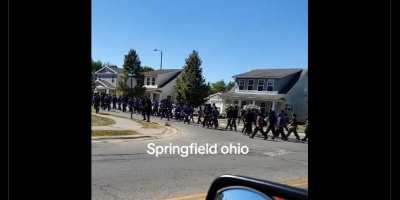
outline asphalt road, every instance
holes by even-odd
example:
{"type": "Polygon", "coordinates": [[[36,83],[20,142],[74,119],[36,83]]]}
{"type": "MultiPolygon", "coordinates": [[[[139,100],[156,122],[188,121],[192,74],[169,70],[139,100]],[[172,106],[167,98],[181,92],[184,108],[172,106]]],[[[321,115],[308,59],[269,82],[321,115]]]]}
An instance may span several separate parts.
{"type": "MultiPolygon", "coordinates": [[[[170,121],[171,125],[178,128],[182,134],[173,137],[156,140],[124,141],[92,142],[92,199],[130,199],[135,200],[188,199],[204,199],[204,195],[208,190],[210,185],[215,178],[223,174],[234,174],[255,177],[277,182],[286,182],[304,179],[290,184],[297,187],[308,188],[308,144],[303,142],[274,140],[264,140],[260,138],[250,139],[239,132],[207,129],[195,124],[186,125],[181,122],[170,121]],[[191,154],[184,158],[177,152],[170,154],[152,155],[148,153],[150,143],[159,146],[188,146],[192,143],[197,143],[197,147],[207,145],[217,145],[218,149],[217,155],[212,153],[200,155],[191,154]],[[236,155],[224,154],[219,150],[223,146],[239,146],[239,142],[241,147],[246,146],[249,150],[248,154],[236,155]]],[[[152,121],[161,121],[153,118],[152,121]]]]}

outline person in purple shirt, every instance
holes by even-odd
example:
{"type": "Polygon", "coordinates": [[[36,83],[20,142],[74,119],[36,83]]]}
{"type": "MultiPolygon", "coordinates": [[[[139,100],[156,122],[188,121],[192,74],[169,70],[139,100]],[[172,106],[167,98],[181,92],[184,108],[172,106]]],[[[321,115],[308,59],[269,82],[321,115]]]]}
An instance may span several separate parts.
{"type": "Polygon", "coordinates": [[[215,127],[216,130],[218,126],[218,121],[219,113],[218,109],[214,106],[211,111],[212,121],[212,122],[215,127]]]}
{"type": "Polygon", "coordinates": [[[184,106],[184,123],[188,122],[186,123],[190,124],[190,118],[188,117],[192,116],[193,112],[192,108],[189,106],[184,106]]]}

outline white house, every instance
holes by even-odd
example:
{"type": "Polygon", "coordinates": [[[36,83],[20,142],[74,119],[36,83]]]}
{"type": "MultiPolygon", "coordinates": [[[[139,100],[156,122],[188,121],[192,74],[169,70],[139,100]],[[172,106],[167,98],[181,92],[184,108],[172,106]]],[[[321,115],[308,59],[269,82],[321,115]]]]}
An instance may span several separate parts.
{"type": "Polygon", "coordinates": [[[224,103],[222,98],[220,97],[221,93],[217,93],[210,95],[207,99],[206,105],[207,104],[215,104],[215,105],[219,110],[220,111],[224,110],[223,109],[224,103]]]}
{"type": "Polygon", "coordinates": [[[145,94],[151,99],[157,100],[159,101],[165,99],[169,99],[173,100],[174,93],[173,89],[176,83],[176,80],[178,76],[182,73],[182,69],[162,69],[164,70],[159,70],[144,72],[145,80],[144,86],[146,87],[146,92],[145,94]]]}
{"type": "Polygon", "coordinates": [[[120,80],[122,73],[122,69],[120,68],[116,68],[104,67],[94,73],[95,77],[96,90],[100,93],[114,94],[116,93],[116,89],[118,85],[118,81],[120,80]]]}
{"type": "Polygon", "coordinates": [[[236,85],[229,91],[220,95],[220,98],[224,99],[223,103],[226,103],[241,106],[252,104],[260,107],[263,112],[278,111],[283,110],[288,113],[297,113],[297,120],[304,122],[308,114],[308,69],[258,69],[252,71],[240,74],[233,77],[235,79],[236,85]]]}
{"type": "MultiPolygon", "coordinates": [[[[95,90],[99,92],[100,93],[115,94],[117,89],[118,84],[122,76],[123,69],[119,68],[116,68],[104,67],[94,73],[95,79],[95,83],[96,85],[95,90]]],[[[128,77],[127,84],[130,87],[135,87],[136,85],[136,79],[132,77],[132,82],[130,77],[129,79],[128,77]]]]}

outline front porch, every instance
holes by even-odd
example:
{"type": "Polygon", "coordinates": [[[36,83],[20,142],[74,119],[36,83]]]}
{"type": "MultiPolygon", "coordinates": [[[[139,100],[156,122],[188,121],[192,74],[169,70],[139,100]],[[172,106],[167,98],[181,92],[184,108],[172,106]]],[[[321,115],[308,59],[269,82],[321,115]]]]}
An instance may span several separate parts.
{"type": "MultiPolygon", "coordinates": [[[[239,99],[224,99],[222,108],[225,109],[226,105],[230,105],[242,107],[246,105],[254,105],[260,107],[262,113],[274,111],[279,111],[283,109],[283,101],[271,100],[257,100],[239,99]]],[[[221,112],[225,112],[224,110],[221,112]]]]}
{"type": "Polygon", "coordinates": [[[116,87],[113,86],[113,85],[102,82],[97,80],[95,83],[96,84],[95,91],[96,91],[100,94],[104,94],[103,93],[111,95],[116,95],[116,87]]]}
{"type": "Polygon", "coordinates": [[[150,99],[153,100],[161,101],[162,99],[161,100],[161,95],[162,91],[161,90],[146,88],[145,95],[146,96],[150,99]]]}

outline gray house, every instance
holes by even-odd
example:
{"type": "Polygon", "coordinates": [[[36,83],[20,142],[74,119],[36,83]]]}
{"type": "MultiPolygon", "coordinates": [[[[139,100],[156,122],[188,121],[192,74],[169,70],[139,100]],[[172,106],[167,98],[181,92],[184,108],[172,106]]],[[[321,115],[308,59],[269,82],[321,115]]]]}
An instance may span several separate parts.
{"type": "Polygon", "coordinates": [[[226,93],[222,94],[220,98],[224,99],[224,104],[243,106],[248,104],[259,106],[263,112],[275,111],[279,112],[284,109],[287,114],[296,113],[300,122],[304,122],[306,117],[308,114],[308,69],[257,69],[249,72],[240,74],[233,76],[237,85],[226,93]]]}

